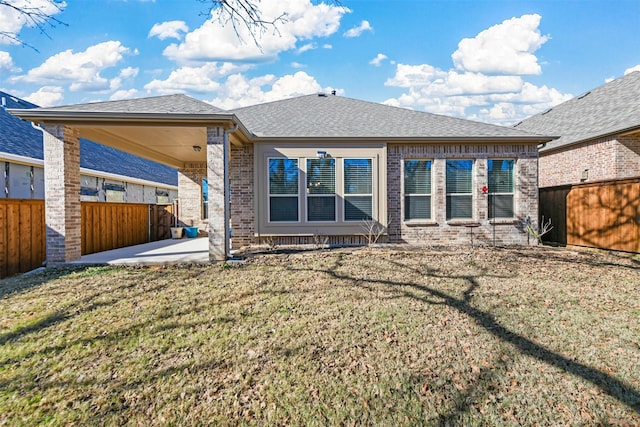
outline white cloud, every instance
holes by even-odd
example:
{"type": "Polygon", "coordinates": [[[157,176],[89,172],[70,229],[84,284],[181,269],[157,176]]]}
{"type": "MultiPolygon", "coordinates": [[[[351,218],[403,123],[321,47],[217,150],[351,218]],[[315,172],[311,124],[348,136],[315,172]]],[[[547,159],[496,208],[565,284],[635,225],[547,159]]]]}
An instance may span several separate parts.
{"type": "Polygon", "coordinates": [[[624,71],[624,75],[626,75],[632,72],[636,71],[640,71],[640,64],[639,64],[635,66],[627,69],[624,71]]]}
{"type": "Polygon", "coordinates": [[[297,68],[295,69],[304,68],[307,66],[301,63],[295,62],[293,62],[290,64],[292,68],[297,68]]]}
{"type": "Polygon", "coordinates": [[[149,38],[153,37],[157,37],[162,40],[169,38],[174,38],[182,41],[183,33],[188,33],[189,28],[185,22],[177,20],[175,21],[169,21],[157,24],[152,27],[148,35],[149,38]]]}
{"type": "Polygon", "coordinates": [[[249,65],[235,65],[231,63],[224,63],[220,66],[216,63],[208,63],[198,67],[185,66],[171,72],[168,78],[164,80],[155,79],[143,87],[149,92],[164,94],[185,93],[192,92],[204,94],[217,91],[220,85],[217,80],[227,75],[248,69],[249,65]]]}
{"type": "Polygon", "coordinates": [[[381,53],[378,53],[375,58],[372,59],[372,60],[368,63],[377,67],[381,66],[382,62],[388,58],[387,56],[381,53]]]}
{"type": "Polygon", "coordinates": [[[44,86],[37,91],[28,96],[24,97],[24,99],[42,107],[48,107],[53,106],[59,104],[62,100],[64,95],[64,91],[62,87],[54,86],[44,86]]]}
{"type": "Polygon", "coordinates": [[[120,71],[120,77],[123,78],[133,78],[137,76],[139,72],[139,68],[127,67],[120,71]]]}
{"type": "Polygon", "coordinates": [[[32,83],[46,84],[51,83],[70,83],[71,91],[95,91],[108,90],[110,86],[110,81],[99,73],[114,66],[123,59],[123,54],[130,53],[129,49],[121,45],[120,41],[108,41],[89,47],[84,51],[75,53],[70,49],[51,56],[41,65],[31,70],[25,75],[16,77],[10,80],[32,83]]]}
{"type": "Polygon", "coordinates": [[[237,26],[238,35],[231,24],[222,25],[218,18],[219,9],[212,11],[212,15],[202,26],[185,35],[183,43],[170,45],[163,51],[166,57],[181,62],[220,61],[260,61],[276,57],[279,52],[294,49],[298,40],[307,40],[317,37],[325,37],[337,32],[342,16],[350,10],[343,7],[322,3],[314,4],[309,0],[263,0],[260,4],[264,21],[270,21],[286,13],[286,21],[278,24],[278,31],[265,31],[256,35],[259,46],[254,43],[252,36],[244,26],[237,26]],[[242,42],[237,41],[239,35],[242,42]]]}
{"type": "MultiPolygon", "coordinates": [[[[216,106],[225,109],[230,109],[288,98],[292,97],[320,92],[324,89],[313,77],[302,71],[299,71],[292,75],[287,75],[277,78],[273,75],[267,75],[251,79],[247,79],[243,74],[232,74],[221,86],[216,97],[210,102],[216,106]]],[[[326,92],[333,89],[325,88],[326,92]]],[[[344,90],[338,90],[342,94],[344,90]]]]}
{"type": "Polygon", "coordinates": [[[316,47],[315,43],[308,43],[303,45],[297,50],[298,55],[299,54],[304,53],[304,52],[316,49],[316,47]]]}
{"type": "Polygon", "coordinates": [[[541,68],[534,53],[550,38],[541,34],[538,28],[541,19],[541,15],[533,14],[510,19],[481,32],[474,38],[465,38],[459,43],[458,48],[452,55],[455,67],[459,70],[492,74],[536,75],[541,73],[541,68]]]}
{"type": "Polygon", "coordinates": [[[373,31],[373,28],[368,21],[364,20],[362,20],[359,26],[350,29],[344,33],[344,37],[351,38],[358,37],[365,31],[373,31]]]}
{"type": "Polygon", "coordinates": [[[0,34],[0,44],[18,44],[17,38],[23,27],[33,27],[42,22],[41,20],[34,21],[26,18],[25,15],[19,12],[14,8],[23,9],[27,8],[32,9],[36,9],[47,15],[53,16],[62,11],[66,6],[66,2],[62,2],[54,3],[49,0],[10,0],[9,3],[16,8],[6,7],[0,7],[0,33],[7,34],[10,36],[0,34]]]}
{"type": "Polygon", "coordinates": [[[523,75],[540,73],[540,66],[534,52],[550,37],[539,35],[540,15],[525,15],[519,18],[513,18],[479,33],[475,38],[461,41],[458,49],[452,56],[455,68],[444,70],[428,64],[413,65],[409,64],[397,64],[395,75],[385,82],[386,86],[398,87],[406,90],[400,96],[386,100],[386,104],[408,108],[418,109],[434,113],[451,115],[498,124],[509,125],[567,100],[573,96],[545,86],[537,86],[523,80],[523,75]]]}
{"type": "Polygon", "coordinates": [[[113,101],[118,100],[131,99],[137,96],[139,92],[137,89],[130,89],[128,90],[119,90],[115,92],[110,96],[109,100],[113,101]]]}
{"type": "Polygon", "coordinates": [[[0,51],[0,71],[5,70],[3,71],[14,72],[20,72],[21,70],[14,65],[13,60],[10,54],[9,53],[4,51],[0,51]]]}

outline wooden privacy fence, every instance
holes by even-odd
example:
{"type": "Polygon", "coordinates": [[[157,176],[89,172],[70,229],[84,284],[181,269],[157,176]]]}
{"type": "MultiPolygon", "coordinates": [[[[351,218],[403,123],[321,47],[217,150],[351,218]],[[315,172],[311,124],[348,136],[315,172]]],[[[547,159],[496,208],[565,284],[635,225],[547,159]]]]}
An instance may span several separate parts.
{"type": "Polygon", "coordinates": [[[44,200],[0,199],[0,278],[32,270],[41,266],[45,258],[46,239],[45,230],[45,221],[44,200]]]}
{"type": "Polygon", "coordinates": [[[543,238],[547,242],[570,245],[574,245],[631,252],[640,252],[640,178],[601,182],[560,187],[544,188],[540,190],[540,214],[546,218],[551,218],[554,230],[543,238]]]}
{"type": "MultiPolygon", "coordinates": [[[[81,251],[82,255],[170,238],[170,228],[174,222],[174,205],[156,205],[96,202],[81,202],[81,251]]],[[[46,237],[44,200],[0,199],[0,278],[28,271],[41,266],[46,259],[46,237]]]]}

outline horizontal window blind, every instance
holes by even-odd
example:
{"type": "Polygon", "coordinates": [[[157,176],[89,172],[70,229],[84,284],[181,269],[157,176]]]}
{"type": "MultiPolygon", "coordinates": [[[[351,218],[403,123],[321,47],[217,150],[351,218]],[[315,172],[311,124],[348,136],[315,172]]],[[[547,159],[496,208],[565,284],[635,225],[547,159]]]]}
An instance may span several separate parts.
{"type": "Polygon", "coordinates": [[[447,160],[446,165],[446,219],[473,219],[473,198],[472,194],[473,182],[473,160],[447,160]]]}
{"type": "Polygon", "coordinates": [[[335,159],[331,158],[323,158],[321,159],[307,159],[307,194],[335,194],[335,159]]]}
{"type": "Polygon", "coordinates": [[[422,196],[420,195],[405,195],[405,220],[422,219],[431,219],[431,196],[427,195],[422,196]]]}
{"type": "Polygon", "coordinates": [[[344,159],[344,190],[345,194],[372,194],[372,163],[371,159],[344,159]]]}
{"type": "Polygon", "coordinates": [[[297,159],[282,159],[269,159],[269,193],[273,195],[294,194],[298,195],[298,163],[297,159]]]}

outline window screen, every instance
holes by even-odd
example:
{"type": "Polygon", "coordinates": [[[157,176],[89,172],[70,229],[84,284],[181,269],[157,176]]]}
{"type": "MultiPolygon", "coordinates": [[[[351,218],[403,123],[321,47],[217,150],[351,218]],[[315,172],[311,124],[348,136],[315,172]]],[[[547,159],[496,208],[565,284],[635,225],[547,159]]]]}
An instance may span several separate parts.
{"type": "Polygon", "coordinates": [[[512,159],[489,159],[488,162],[489,214],[489,218],[514,218],[514,169],[515,161],[512,159]]]}
{"type": "Polygon", "coordinates": [[[355,221],[370,220],[372,217],[372,201],[373,197],[372,190],[372,159],[344,159],[344,179],[345,221],[355,221]]]}
{"type": "Polygon", "coordinates": [[[335,176],[335,159],[331,158],[318,158],[316,159],[307,159],[306,164],[307,168],[306,172],[307,176],[307,221],[336,221],[336,215],[335,176]]]}
{"type": "Polygon", "coordinates": [[[428,160],[404,160],[404,214],[405,220],[426,219],[431,219],[431,190],[432,184],[431,177],[432,161],[428,160]]]}
{"type": "Polygon", "coordinates": [[[273,158],[269,160],[269,220],[273,222],[285,222],[292,221],[294,222],[299,220],[298,211],[298,159],[273,158]]]}
{"type": "Polygon", "coordinates": [[[454,219],[473,219],[473,197],[472,193],[473,183],[472,175],[473,169],[473,160],[447,160],[446,165],[446,216],[447,220],[454,219]]]}

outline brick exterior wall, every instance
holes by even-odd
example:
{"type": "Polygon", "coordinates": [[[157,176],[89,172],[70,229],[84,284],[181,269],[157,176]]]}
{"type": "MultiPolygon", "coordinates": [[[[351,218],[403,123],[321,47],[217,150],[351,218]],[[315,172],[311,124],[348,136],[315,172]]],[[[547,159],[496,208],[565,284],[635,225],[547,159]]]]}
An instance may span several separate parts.
{"type": "Polygon", "coordinates": [[[45,184],[46,246],[46,257],[48,265],[61,264],[81,259],[81,216],[80,193],[80,154],[79,131],[62,126],[49,126],[44,133],[45,184]]]}
{"type": "Polygon", "coordinates": [[[637,177],[640,176],[640,134],[624,136],[615,136],[593,140],[546,153],[540,153],[539,187],[549,187],[586,182],[637,177]],[[582,174],[587,170],[585,180],[582,174]]]}
{"type": "Polygon", "coordinates": [[[475,221],[480,225],[473,230],[475,244],[493,244],[494,227],[488,219],[488,196],[482,193],[482,187],[488,185],[487,162],[488,158],[515,158],[514,204],[516,220],[505,221],[497,220],[495,227],[496,243],[502,245],[535,243],[524,231],[520,221],[528,217],[537,223],[538,209],[537,166],[538,154],[536,145],[466,145],[444,144],[389,144],[387,153],[389,242],[433,245],[470,244],[471,230],[463,225],[475,221]],[[411,224],[404,221],[402,208],[403,204],[402,185],[402,164],[404,159],[433,159],[432,176],[433,221],[411,224]],[[447,159],[474,159],[474,220],[460,221],[446,221],[446,163],[447,159]]]}
{"type": "Polygon", "coordinates": [[[253,144],[247,144],[240,146],[231,146],[230,153],[230,162],[231,210],[232,248],[238,248],[252,244],[257,242],[254,236],[255,232],[254,193],[255,189],[254,182],[254,148],[253,144]]]}
{"type": "Polygon", "coordinates": [[[207,175],[209,188],[208,191],[208,211],[209,259],[212,261],[222,261],[226,259],[226,246],[225,241],[227,221],[225,217],[224,175],[225,165],[224,153],[225,137],[223,128],[219,127],[207,127],[207,175]]]}
{"type": "Polygon", "coordinates": [[[202,180],[207,177],[207,162],[195,162],[193,163],[188,163],[182,168],[178,169],[178,191],[179,197],[178,202],[179,210],[178,208],[179,221],[182,226],[196,226],[206,228],[206,221],[202,221],[202,214],[203,210],[202,203],[202,180]]]}

